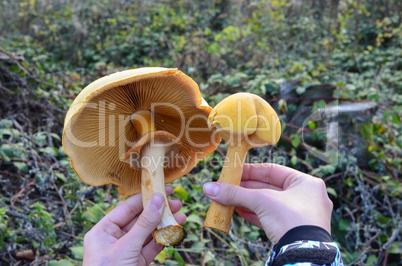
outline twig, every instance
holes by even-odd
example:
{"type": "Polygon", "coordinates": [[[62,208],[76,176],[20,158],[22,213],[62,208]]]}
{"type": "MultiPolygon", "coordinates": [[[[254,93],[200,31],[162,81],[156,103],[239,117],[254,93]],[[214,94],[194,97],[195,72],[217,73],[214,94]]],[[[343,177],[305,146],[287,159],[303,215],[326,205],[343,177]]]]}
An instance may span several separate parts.
{"type": "Polygon", "coordinates": [[[71,229],[72,236],[73,235],[75,235],[73,223],[71,217],[68,215],[70,214],[68,210],[67,205],[64,199],[64,198],[60,192],[56,184],[52,180],[52,185],[53,185],[59,197],[60,198],[63,205],[63,212],[66,219],[68,223],[67,223],[71,229]]]}
{"type": "Polygon", "coordinates": [[[27,218],[28,220],[28,217],[12,211],[6,211],[6,215],[22,219],[26,220],[27,218]]]}
{"type": "MultiPolygon", "coordinates": [[[[289,143],[293,142],[292,141],[292,139],[287,135],[282,133],[281,137],[280,138],[280,139],[285,141],[289,143]]],[[[298,147],[299,149],[299,147],[307,151],[311,150],[303,143],[300,143],[298,147]]]]}
{"type": "MultiPolygon", "coordinates": [[[[187,251],[183,251],[183,252],[187,259],[189,263],[189,264],[194,265],[194,263],[187,251]]],[[[180,251],[179,249],[178,251],[180,251]]]]}
{"type": "Polygon", "coordinates": [[[402,227],[402,223],[400,222],[399,221],[398,227],[395,229],[393,231],[391,236],[388,240],[382,247],[383,250],[388,250],[393,242],[394,242],[399,235],[400,232],[402,228],[400,227],[402,227]]]}
{"type": "Polygon", "coordinates": [[[302,128],[293,124],[287,123],[286,122],[286,127],[288,127],[300,130],[301,131],[306,131],[304,132],[312,134],[313,131],[309,129],[305,128],[302,128]]]}
{"type": "Polygon", "coordinates": [[[84,240],[84,238],[83,237],[75,236],[73,235],[62,231],[61,233],[68,236],[72,237],[79,240],[84,240]]]}
{"type": "Polygon", "coordinates": [[[341,172],[339,173],[338,173],[328,176],[324,178],[323,177],[324,182],[327,182],[332,179],[339,176],[343,175],[345,172],[341,172]]]}
{"type": "Polygon", "coordinates": [[[301,112],[298,113],[293,117],[292,118],[288,123],[292,123],[294,121],[298,118],[306,113],[311,112],[311,109],[306,109],[308,110],[305,110],[301,112]]]}

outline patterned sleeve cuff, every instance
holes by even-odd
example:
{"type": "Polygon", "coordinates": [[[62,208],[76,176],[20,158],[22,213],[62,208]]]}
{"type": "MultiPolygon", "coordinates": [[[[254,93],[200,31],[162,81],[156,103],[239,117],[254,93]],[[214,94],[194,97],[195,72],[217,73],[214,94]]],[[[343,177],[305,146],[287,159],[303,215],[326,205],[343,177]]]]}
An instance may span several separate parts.
{"type": "Polygon", "coordinates": [[[273,248],[266,264],[266,266],[288,265],[308,266],[306,265],[325,265],[338,266],[343,264],[339,248],[335,242],[333,242],[332,237],[322,228],[314,226],[301,226],[292,229],[287,232],[273,248]]]}

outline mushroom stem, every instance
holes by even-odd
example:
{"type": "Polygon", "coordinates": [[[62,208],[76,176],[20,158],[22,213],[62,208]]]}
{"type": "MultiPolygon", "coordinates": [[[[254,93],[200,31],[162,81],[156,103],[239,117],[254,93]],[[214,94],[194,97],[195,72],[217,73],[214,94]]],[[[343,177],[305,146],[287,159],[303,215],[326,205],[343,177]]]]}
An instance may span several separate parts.
{"type": "Polygon", "coordinates": [[[144,207],[155,192],[161,193],[165,198],[165,208],[161,222],[153,233],[154,238],[156,243],[168,246],[177,244],[183,237],[183,233],[182,226],[179,225],[175,219],[170,209],[165,191],[165,182],[163,165],[165,161],[166,144],[155,139],[144,146],[141,151],[141,161],[142,173],[141,186],[143,205],[144,207]]]}
{"type": "MultiPolygon", "coordinates": [[[[243,169],[245,158],[247,153],[250,148],[246,143],[242,143],[239,145],[228,145],[228,149],[227,153],[218,182],[225,183],[238,186],[240,185],[243,169]]],[[[212,228],[228,234],[229,232],[232,215],[233,215],[234,207],[232,206],[223,205],[214,201],[212,201],[208,211],[204,222],[204,226],[212,228]]]]}

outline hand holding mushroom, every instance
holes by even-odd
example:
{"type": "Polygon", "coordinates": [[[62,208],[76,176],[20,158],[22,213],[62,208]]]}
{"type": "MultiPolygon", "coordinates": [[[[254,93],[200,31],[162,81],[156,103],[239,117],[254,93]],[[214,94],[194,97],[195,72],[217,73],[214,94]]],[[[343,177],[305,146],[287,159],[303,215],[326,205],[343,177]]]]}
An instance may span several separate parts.
{"type": "Polygon", "coordinates": [[[275,164],[266,163],[264,164],[244,164],[241,186],[237,186],[223,183],[213,182],[205,183],[203,191],[209,198],[222,204],[228,205],[236,207],[236,212],[241,215],[244,219],[264,230],[267,236],[273,243],[277,243],[286,232],[296,227],[305,225],[321,227],[329,233],[331,233],[331,221],[332,203],[328,196],[325,184],[323,180],[287,167],[275,164]]]}
{"type": "MultiPolygon", "coordinates": [[[[121,265],[125,264],[136,265],[147,265],[151,263],[155,257],[165,246],[156,244],[151,237],[152,232],[161,221],[165,206],[164,196],[159,193],[154,193],[143,210],[142,205],[141,194],[134,195],[116,207],[110,212],[85,235],[84,242],[84,258],[83,265],[100,265],[104,264],[113,265],[121,265]]],[[[175,218],[182,225],[185,220],[185,215],[180,213],[176,213],[181,207],[181,202],[174,200],[169,200],[170,209],[174,212],[175,218]]],[[[172,191],[172,187],[167,187],[166,192],[169,196],[172,191]]]]}
{"type": "Polygon", "coordinates": [[[196,164],[214,150],[220,141],[220,137],[211,138],[213,131],[208,128],[207,118],[211,110],[202,97],[197,85],[192,79],[176,69],[154,68],[139,68],[115,73],[101,78],[88,85],[75,99],[66,115],[63,136],[63,148],[70,158],[72,167],[80,178],[86,183],[95,186],[110,184],[119,185],[119,193],[123,195],[132,195],[141,192],[144,208],[154,193],[160,193],[165,199],[165,208],[162,220],[153,234],[156,242],[167,246],[177,244],[183,237],[182,227],[176,222],[168,205],[165,193],[165,184],[173,181],[188,173],[196,164]],[[166,164],[175,154],[178,159],[166,164]]]}
{"type": "MultiPolygon", "coordinates": [[[[276,113],[270,105],[260,97],[256,95],[248,93],[237,93],[226,98],[215,106],[209,116],[209,122],[211,126],[217,129],[219,134],[225,141],[228,147],[227,153],[220,177],[218,182],[239,186],[240,185],[245,158],[249,149],[262,146],[275,144],[280,139],[281,129],[280,122],[276,113]]],[[[204,226],[216,229],[225,233],[229,233],[231,218],[234,210],[233,206],[224,205],[213,201],[208,211],[204,226]]]]}

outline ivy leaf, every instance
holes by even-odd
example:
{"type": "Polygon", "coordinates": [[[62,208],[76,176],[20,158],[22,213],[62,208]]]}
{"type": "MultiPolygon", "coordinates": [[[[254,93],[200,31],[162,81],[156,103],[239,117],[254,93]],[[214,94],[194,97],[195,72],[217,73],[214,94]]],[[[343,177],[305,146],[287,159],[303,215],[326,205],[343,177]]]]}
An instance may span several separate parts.
{"type": "Polygon", "coordinates": [[[83,246],[74,246],[76,247],[71,247],[70,250],[74,258],[74,259],[79,260],[83,260],[84,254],[84,250],[83,246]]]}
{"type": "Polygon", "coordinates": [[[335,197],[337,197],[337,194],[334,188],[328,187],[327,188],[327,193],[335,197]]]}
{"type": "Polygon", "coordinates": [[[18,170],[25,173],[28,172],[28,168],[26,163],[24,162],[13,162],[14,165],[17,169],[18,167],[18,170]]]}

